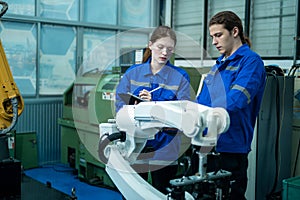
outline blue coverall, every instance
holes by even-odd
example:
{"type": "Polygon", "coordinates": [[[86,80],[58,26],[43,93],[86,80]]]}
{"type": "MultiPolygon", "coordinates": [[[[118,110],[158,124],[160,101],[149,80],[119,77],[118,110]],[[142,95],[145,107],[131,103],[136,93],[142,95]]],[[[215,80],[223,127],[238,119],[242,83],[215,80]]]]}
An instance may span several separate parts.
{"type": "Polygon", "coordinates": [[[255,125],[263,95],[266,81],[266,74],[264,64],[260,56],[251,50],[247,44],[242,44],[232,55],[225,59],[224,55],[220,56],[204,80],[202,91],[197,98],[198,103],[213,107],[223,107],[228,111],[230,119],[230,125],[228,130],[219,136],[216,147],[216,151],[220,153],[220,158],[218,166],[213,166],[216,168],[221,168],[232,173],[231,177],[234,181],[231,186],[231,193],[230,199],[239,200],[245,199],[244,195],[247,187],[247,182],[248,154],[251,150],[251,144],[253,137],[255,125]]]}
{"type": "MultiPolygon", "coordinates": [[[[162,88],[158,90],[151,93],[152,97],[152,101],[162,101],[185,100],[190,100],[190,80],[189,76],[186,71],[178,67],[174,66],[168,61],[166,64],[157,74],[153,75],[150,67],[151,57],[146,63],[138,64],[132,66],[126,71],[117,87],[116,92],[116,111],[118,112],[122,107],[125,103],[118,94],[130,92],[138,96],[140,91],[144,89],[149,91],[156,88],[160,86],[162,88]]],[[[168,133],[161,131],[155,135],[155,139],[146,141],[146,147],[151,147],[155,151],[154,155],[153,160],[171,160],[175,161],[178,157],[180,142],[180,137],[175,137],[176,132],[174,133],[168,133]],[[167,145],[169,146],[163,149],[167,145]]]]}
{"type": "Polygon", "coordinates": [[[251,149],[251,144],[253,137],[253,132],[263,95],[266,79],[266,75],[263,61],[255,52],[251,51],[248,45],[244,44],[232,55],[225,60],[223,60],[224,56],[219,57],[205,79],[201,93],[197,98],[198,103],[212,107],[223,107],[228,111],[230,118],[230,126],[227,132],[221,134],[218,140],[216,148],[217,152],[244,153],[248,153],[251,149]]]}

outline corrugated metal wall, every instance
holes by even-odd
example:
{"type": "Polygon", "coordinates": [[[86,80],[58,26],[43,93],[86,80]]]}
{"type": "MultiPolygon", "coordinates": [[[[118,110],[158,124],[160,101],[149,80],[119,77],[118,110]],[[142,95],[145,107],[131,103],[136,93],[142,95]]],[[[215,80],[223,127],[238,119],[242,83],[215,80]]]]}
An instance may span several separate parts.
{"type": "Polygon", "coordinates": [[[60,125],[57,123],[58,119],[62,117],[63,99],[42,99],[44,100],[36,99],[33,100],[25,100],[25,105],[24,110],[21,116],[19,117],[18,122],[15,128],[17,134],[20,133],[32,132],[36,132],[37,136],[38,160],[39,165],[42,165],[51,163],[60,162],[60,125]]]}

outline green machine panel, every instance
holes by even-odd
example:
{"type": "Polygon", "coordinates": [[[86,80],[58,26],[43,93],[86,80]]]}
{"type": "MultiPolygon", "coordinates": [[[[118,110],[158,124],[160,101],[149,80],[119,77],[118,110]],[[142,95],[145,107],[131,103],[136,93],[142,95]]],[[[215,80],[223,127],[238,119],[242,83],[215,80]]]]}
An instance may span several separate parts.
{"type": "Polygon", "coordinates": [[[26,132],[22,133],[16,133],[15,136],[15,159],[20,160],[24,169],[28,169],[38,167],[38,156],[36,132],[26,132]]]}
{"type": "Polygon", "coordinates": [[[79,165],[79,137],[75,128],[73,120],[63,119],[59,119],[58,122],[61,126],[61,162],[64,164],[69,164],[71,168],[78,169],[79,165]]]}
{"type": "Polygon", "coordinates": [[[109,187],[115,187],[113,183],[105,171],[105,165],[100,162],[98,156],[99,128],[99,124],[113,118],[115,114],[114,106],[115,94],[115,89],[118,83],[119,83],[120,75],[119,71],[113,72],[105,72],[93,71],[76,78],[75,82],[64,92],[64,98],[63,117],[57,121],[61,126],[61,163],[69,163],[70,166],[76,169],[79,178],[89,183],[109,187]]]}

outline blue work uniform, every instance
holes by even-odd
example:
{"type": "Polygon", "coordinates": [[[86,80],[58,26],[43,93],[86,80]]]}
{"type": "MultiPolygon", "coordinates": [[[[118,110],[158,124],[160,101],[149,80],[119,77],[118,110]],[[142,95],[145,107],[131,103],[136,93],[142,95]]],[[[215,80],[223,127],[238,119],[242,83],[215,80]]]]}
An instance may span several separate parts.
{"type": "Polygon", "coordinates": [[[222,133],[218,139],[216,149],[217,152],[235,153],[248,153],[251,149],[251,144],[253,137],[254,128],[262,99],[266,80],[266,75],[263,61],[262,60],[259,55],[252,51],[247,44],[244,44],[225,60],[224,55],[220,56],[216,61],[216,63],[209,72],[204,80],[202,90],[197,99],[198,103],[212,107],[223,107],[228,111],[230,118],[230,125],[228,131],[224,133],[222,133]]]}
{"type": "MultiPolygon", "coordinates": [[[[146,63],[138,64],[132,66],[126,71],[117,87],[116,92],[116,111],[118,112],[122,107],[125,103],[118,94],[130,92],[138,96],[140,91],[144,89],[149,91],[161,86],[161,88],[151,93],[152,97],[152,101],[163,101],[186,100],[190,100],[190,80],[189,76],[186,71],[178,67],[174,66],[168,61],[166,64],[158,73],[154,74],[152,73],[150,64],[151,58],[146,63]]],[[[180,141],[180,137],[175,137],[176,133],[170,133],[166,131],[160,131],[155,135],[155,139],[148,140],[145,147],[151,147],[155,151],[154,155],[153,160],[177,160],[179,152],[180,141]],[[166,146],[168,144],[167,148],[162,148],[166,146]]]]}

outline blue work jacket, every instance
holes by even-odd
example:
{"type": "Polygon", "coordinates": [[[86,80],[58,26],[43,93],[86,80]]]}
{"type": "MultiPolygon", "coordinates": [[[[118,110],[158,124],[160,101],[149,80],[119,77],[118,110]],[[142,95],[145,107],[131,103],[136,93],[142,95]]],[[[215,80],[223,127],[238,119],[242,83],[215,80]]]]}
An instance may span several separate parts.
{"type": "MultiPolygon", "coordinates": [[[[186,71],[167,62],[165,66],[155,75],[152,73],[150,65],[151,59],[149,59],[146,63],[138,64],[132,66],[126,71],[116,89],[116,102],[115,104],[117,113],[125,103],[118,94],[130,92],[138,96],[140,91],[144,89],[149,91],[159,87],[163,87],[151,93],[152,97],[152,101],[163,101],[186,100],[190,100],[190,80],[189,76],[186,71]]],[[[180,137],[175,137],[174,133],[171,134],[166,132],[161,131],[155,135],[155,139],[146,141],[146,147],[152,147],[155,152],[153,159],[160,160],[176,160],[178,157],[180,142],[180,137]]]]}
{"type": "Polygon", "coordinates": [[[263,61],[262,60],[259,55],[252,51],[247,44],[244,44],[230,56],[226,59],[224,59],[224,55],[220,56],[204,80],[202,91],[197,98],[197,102],[201,104],[213,107],[223,107],[228,111],[230,118],[230,125],[228,131],[220,135],[217,142],[216,151],[220,152],[237,153],[248,153],[251,149],[251,144],[253,137],[254,128],[262,99],[266,80],[266,75],[263,61]]]}

